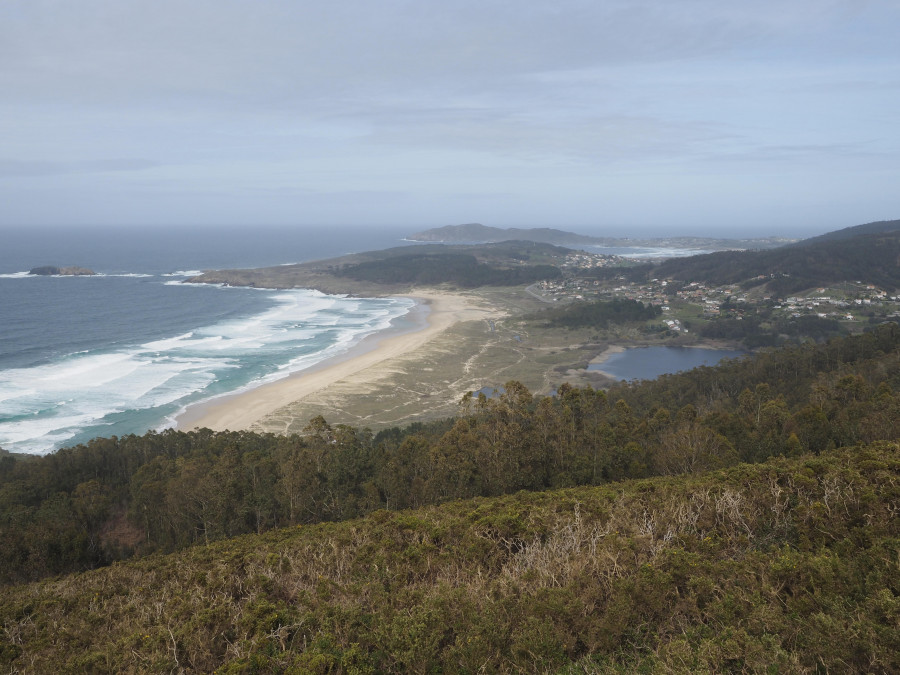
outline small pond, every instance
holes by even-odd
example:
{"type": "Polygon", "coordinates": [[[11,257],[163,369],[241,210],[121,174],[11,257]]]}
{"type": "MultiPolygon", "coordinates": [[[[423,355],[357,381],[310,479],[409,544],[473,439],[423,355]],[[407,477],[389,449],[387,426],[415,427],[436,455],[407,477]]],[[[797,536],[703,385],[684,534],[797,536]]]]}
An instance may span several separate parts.
{"type": "Polygon", "coordinates": [[[724,350],[689,347],[666,347],[647,347],[627,349],[623,352],[610,355],[604,362],[588,365],[588,370],[602,371],[621,380],[652,379],[664,374],[680,372],[704,365],[713,366],[723,359],[741,357],[748,352],[736,350],[724,350]]]}

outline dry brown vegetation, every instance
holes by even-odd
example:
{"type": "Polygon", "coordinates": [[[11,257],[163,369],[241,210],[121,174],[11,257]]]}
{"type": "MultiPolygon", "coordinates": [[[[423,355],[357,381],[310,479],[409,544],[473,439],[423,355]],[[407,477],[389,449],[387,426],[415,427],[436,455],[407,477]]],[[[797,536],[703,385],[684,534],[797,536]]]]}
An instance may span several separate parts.
{"type": "Polygon", "coordinates": [[[7,588],[0,606],[4,632],[2,660],[12,672],[403,672],[550,671],[577,663],[579,671],[773,672],[896,672],[900,650],[898,545],[900,505],[900,454],[892,442],[688,477],[650,479],[597,487],[464,501],[399,513],[380,511],[358,521],[302,527],[249,536],[22,587],[7,588]]]}

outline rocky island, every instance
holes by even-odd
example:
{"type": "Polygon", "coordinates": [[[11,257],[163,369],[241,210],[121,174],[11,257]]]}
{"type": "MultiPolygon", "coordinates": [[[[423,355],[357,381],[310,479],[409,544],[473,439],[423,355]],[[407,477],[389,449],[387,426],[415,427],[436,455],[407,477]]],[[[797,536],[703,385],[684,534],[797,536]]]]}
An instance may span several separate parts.
{"type": "Polygon", "coordinates": [[[52,276],[89,276],[96,275],[94,271],[87,268],[76,266],[63,267],[49,266],[41,266],[33,268],[29,271],[29,275],[52,276]]]}

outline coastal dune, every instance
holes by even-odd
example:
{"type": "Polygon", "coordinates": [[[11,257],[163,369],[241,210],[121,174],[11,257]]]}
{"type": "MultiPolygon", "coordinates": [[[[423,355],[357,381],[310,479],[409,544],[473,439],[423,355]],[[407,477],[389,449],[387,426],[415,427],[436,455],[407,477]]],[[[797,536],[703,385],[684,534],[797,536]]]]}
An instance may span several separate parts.
{"type": "Polygon", "coordinates": [[[278,409],[309,396],[346,378],[359,375],[368,369],[394,359],[414,352],[458,322],[497,318],[497,312],[477,305],[472,297],[442,292],[417,292],[410,296],[419,303],[413,312],[418,312],[417,325],[411,330],[398,334],[387,331],[369,336],[346,353],[284,378],[241,393],[221,397],[189,407],[176,418],[176,427],[181,430],[208,428],[216,431],[233,430],[247,430],[278,409]]]}

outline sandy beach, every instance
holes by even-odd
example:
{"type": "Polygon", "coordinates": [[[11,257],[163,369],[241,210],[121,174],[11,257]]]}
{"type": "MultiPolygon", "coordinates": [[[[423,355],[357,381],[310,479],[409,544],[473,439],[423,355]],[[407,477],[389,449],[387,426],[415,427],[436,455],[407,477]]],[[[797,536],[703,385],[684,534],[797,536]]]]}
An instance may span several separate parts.
{"type": "Polygon", "coordinates": [[[493,311],[474,305],[474,298],[448,293],[419,292],[410,296],[420,304],[413,311],[423,315],[417,327],[399,334],[392,334],[388,331],[370,336],[344,354],[279,380],[242,393],[220,397],[188,408],[176,420],[177,429],[209,428],[218,431],[249,429],[253,424],[282,407],[310,395],[346,378],[389,360],[413,352],[458,322],[485,319],[496,315],[493,311]]]}

